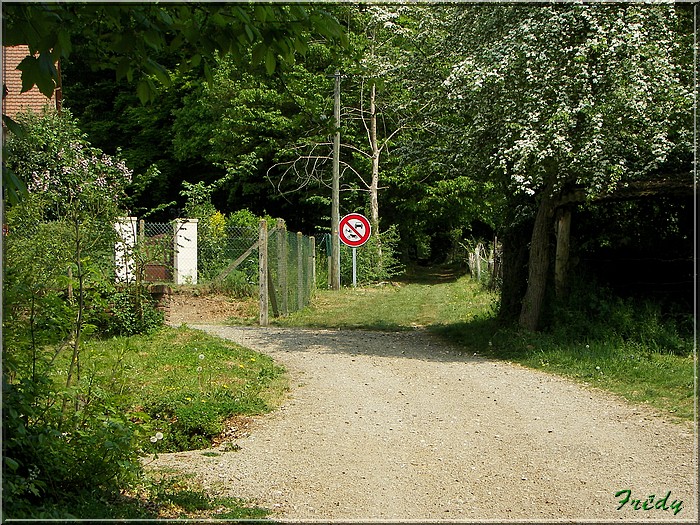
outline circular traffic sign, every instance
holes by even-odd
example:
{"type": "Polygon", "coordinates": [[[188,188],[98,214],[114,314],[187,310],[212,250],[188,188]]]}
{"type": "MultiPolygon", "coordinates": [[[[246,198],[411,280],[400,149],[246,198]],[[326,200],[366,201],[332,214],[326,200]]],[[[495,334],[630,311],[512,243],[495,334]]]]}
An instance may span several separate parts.
{"type": "Polygon", "coordinates": [[[339,223],[339,240],[348,246],[355,248],[363,245],[369,239],[371,231],[369,220],[363,215],[356,213],[350,213],[342,218],[339,223]]]}

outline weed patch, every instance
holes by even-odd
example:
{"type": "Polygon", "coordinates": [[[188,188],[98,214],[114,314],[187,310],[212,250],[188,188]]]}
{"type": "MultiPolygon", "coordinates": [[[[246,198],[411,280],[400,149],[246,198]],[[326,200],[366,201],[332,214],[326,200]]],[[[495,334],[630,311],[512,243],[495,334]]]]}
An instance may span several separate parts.
{"type": "MultiPolygon", "coordinates": [[[[61,386],[65,381],[65,364],[70,356],[50,351],[36,355],[37,366],[53,358],[51,373],[39,376],[50,384],[40,385],[26,379],[7,386],[3,402],[21,409],[8,411],[2,424],[18,429],[6,442],[5,514],[14,518],[141,518],[155,516],[141,499],[125,497],[122,489],[133,487],[144,479],[138,455],[210,447],[232,416],[266,413],[281,398],[286,387],[283,370],[268,357],[194,330],[182,327],[178,329],[164,328],[146,335],[95,340],[85,343],[81,360],[81,376],[72,397],[81,401],[73,421],[63,421],[64,429],[51,424],[53,420],[61,421],[61,386]],[[33,406],[35,389],[57,394],[42,400],[43,406],[33,406]],[[28,427],[25,414],[32,414],[32,425],[28,427]],[[47,479],[45,472],[54,473],[47,479]]],[[[174,495],[178,486],[172,485],[172,497],[166,503],[163,491],[152,486],[148,490],[149,497],[159,499],[159,513],[166,504],[177,510],[173,516],[200,516],[202,512],[249,516],[238,507],[207,499],[205,493],[174,495]],[[206,508],[194,508],[197,497],[206,502],[206,508]]]]}

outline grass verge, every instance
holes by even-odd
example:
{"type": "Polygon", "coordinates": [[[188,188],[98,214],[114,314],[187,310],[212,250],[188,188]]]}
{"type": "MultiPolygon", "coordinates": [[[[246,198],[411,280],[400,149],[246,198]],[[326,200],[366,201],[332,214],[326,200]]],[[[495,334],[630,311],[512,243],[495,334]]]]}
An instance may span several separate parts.
{"type": "MultiPolygon", "coordinates": [[[[100,411],[93,417],[107,425],[116,418],[130,429],[128,441],[96,444],[105,447],[127,447],[146,457],[163,452],[179,451],[210,447],[215,439],[218,445],[217,454],[235,453],[237,444],[221,440],[227,420],[264,413],[276,407],[284,397],[288,385],[284,370],[269,357],[244,348],[236,344],[182,326],[176,329],[163,328],[151,334],[85,342],[80,356],[81,370],[77,398],[81,406],[78,415],[100,411]]],[[[180,473],[163,473],[147,469],[133,471],[133,477],[118,491],[107,491],[97,486],[56,493],[31,505],[17,504],[13,506],[13,518],[46,519],[143,519],[181,518],[248,519],[265,517],[269,512],[239,499],[214,497],[192,479],[180,473]]],[[[50,374],[59,386],[64,383],[68,355],[53,355],[47,349],[47,358],[54,357],[50,374]]],[[[76,436],[88,433],[84,425],[73,432],[65,432],[59,440],[81,443],[76,436]]],[[[70,453],[87,457],[101,452],[88,445],[80,449],[67,447],[70,453]]]]}
{"type": "Polygon", "coordinates": [[[70,502],[60,501],[47,502],[34,508],[31,516],[26,516],[32,520],[48,519],[53,520],[146,520],[150,521],[176,519],[201,520],[240,520],[263,519],[270,515],[270,511],[239,498],[212,496],[189,475],[172,472],[157,472],[148,474],[139,485],[115,495],[92,493],[74,495],[70,502]]]}
{"type": "Polygon", "coordinates": [[[286,387],[284,369],[274,363],[271,358],[227,341],[182,326],[178,328],[164,328],[152,334],[91,342],[85,349],[90,379],[106,390],[114,405],[140,423],[147,432],[143,447],[146,452],[167,452],[204,448],[211,445],[212,439],[221,433],[225,419],[235,415],[252,415],[266,412],[275,407],[284,394],[286,387]]]}
{"type": "Polygon", "coordinates": [[[581,310],[567,313],[566,328],[537,333],[521,332],[516,328],[499,324],[495,314],[497,296],[454,270],[439,272],[422,270],[399,283],[354,289],[345,288],[338,292],[320,290],[310,307],[273,322],[281,326],[301,326],[325,328],[354,328],[388,330],[409,330],[423,327],[468,352],[494,359],[505,360],[560,375],[619,395],[633,403],[648,405],[672,420],[693,420],[695,413],[694,377],[695,373],[692,333],[679,331],[648,308],[611,299],[603,300],[607,312],[597,321],[591,321],[589,315],[581,310]]]}

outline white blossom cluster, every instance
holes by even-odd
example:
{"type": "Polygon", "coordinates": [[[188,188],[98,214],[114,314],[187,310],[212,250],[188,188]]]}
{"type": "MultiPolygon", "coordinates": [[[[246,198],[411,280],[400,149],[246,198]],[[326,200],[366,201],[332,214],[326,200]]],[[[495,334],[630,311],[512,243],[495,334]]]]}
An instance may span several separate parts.
{"type": "Polygon", "coordinates": [[[674,36],[675,12],[673,6],[615,6],[586,4],[561,6],[511,6],[507,26],[502,28],[483,27],[473,22],[462,40],[463,49],[442,84],[446,96],[458,107],[474,115],[471,130],[494,129],[495,141],[491,160],[493,169],[508,177],[514,191],[532,195],[546,188],[556,192],[564,185],[583,185],[592,194],[605,193],[660,166],[683,139],[672,135],[683,116],[683,109],[692,109],[692,92],[677,61],[678,43],[674,36]]]}

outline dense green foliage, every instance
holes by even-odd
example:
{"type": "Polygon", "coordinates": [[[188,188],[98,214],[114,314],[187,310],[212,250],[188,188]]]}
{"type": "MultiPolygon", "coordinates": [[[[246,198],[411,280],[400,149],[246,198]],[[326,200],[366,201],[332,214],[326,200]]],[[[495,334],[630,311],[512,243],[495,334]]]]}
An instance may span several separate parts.
{"type": "MultiPolygon", "coordinates": [[[[555,213],[585,205],[586,226],[580,230],[574,218],[573,249],[602,243],[611,198],[669,198],[668,219],[677,223],[692,205],[690,121],[692,54],[692,12],[681,5],[439,6],[404,5],[355,7],[340,5],[327,8],[344,26],[348,44],[341,51],[326,39],[309,40],[301,59],[270,77],[263,65],[220,53],[210,61],[212,83],[202,82],[194,70],[170,69],[171,83],[152,106],[139,106],[132,87],[90,70],[89,54],[73,53],[64,66],[65,105],[74,108],[83,126],[107,152],[120,143],[136,177],[130,194],[137,209],[165,206],[160,213],[170,218],[181,213],[185,204],[180,191],[184,182],[210,186],[212,204],[225,215],[244,207],[257,215],[284,217],[290,229],[320,233],[329,231],[333,74],[341,70],[341,212],[378,213],[378,230],[398,233],[396,249],[402,260],[449,260],[465,238],[500,239],[504,245],[502,315],[517,319],[528,283],[538,280],[540,298],[547,295],[544,279],[528,279],[528,252],[538,208],[545,223],[554,220],[555,213]],[[377,123],[377,141],[371,141],[373,116],[377,123]],[[374,159],[378,168],[376,189],[373,193],[374,159]]],[[[686,228],[674,234],[687,262],[691,232],[686,228]]],[[[553,274],[544,258],[529,266],[544,276],[553,274]]],[[[544,247],[556,239],[540,234],[533,246],[544,247]]],[[[162,49],[163,63],[177,62],[177,55],[162,49]]],[[[667,238],[671,231],[648,228],[667,238]]],[[[587,251],[596,260],[605,254],[587,251]]]]}
{"type": "MultiPolygon", "coordinates": [[[[55,398],[60,392],[68,357],[45,347],[36,352],[36,365],[43,373],[7,385],[3,396],[6,436],[5,444],[4,511],[7,517],[115,518],[131,508],[134,514],[123,517],[153,517],[145,509],[120,497],[119,493],[141,491],[154,508],[170,501],[190,512],[211,508],[212,498],[189,487],[176,490],[172,482],[153,483],[143,476],[140,459],[145,455],[158,452],[207,448],[222,431],[224,421],[234,415],[262,413],[273,406],[284,387],[281,368],[273,364],[270,358],[183,327],[178,330],[162,329],[148,335],[92,340],[84,345],[82,358],[84,375],[76,388],[80,392],[82,408],[59,428],[55,422],[61,418],[61,407],[55,398]],[[187,493],[200,499],[200,508],[187,508],[187,493]]],[[[23,371],[20,366],[11,377],[19,377],[23,371]]],[[[229,503],[234,509],[245,505],[229,503]]]]}
{"type": "Polygon", "coordinates": [[[171,81],[168,65],[176,64],[181,72],[200,67],[206,77],[211,80],[212,62],[217,53],[228,54],[240,63],[249,59],[258,64],[263,64],[268,74],[272,74],[281,62],[292,62],[296,54],[306,52],[309,32],[342,41],[343,35],[335,20],[322,9],[297,5],[209,5],[205,4],[173,5],[127,5],[53,4],[49,3],[21,4],[10,3],[3,6],[3,45],[28,45],[31,54],[21,63],[23,91],[35,85],[48,97],[61,82],[54,62],[77,52],[87,56],[87,60],[95,70],[106,69],[114,71],[118,79],[137,80],[137,93],[143,103],[153,99],[158,90],[155,82],[168,86],[171,81]]]}
{"type": "Polygon", "coordinates": [[[29,114],[18,119],[26,128],[22,135],[11,136],[7,145],[8,165],[28,183],[29,195],[6,211],[8,234],[5,238],[3,260],[6,267],[3,284],[3,356],[4,500],[15,513],[28,513],[35,502],[54,494],[100,490],[110,493],[134,479],[140,469],[135,441],[138,430],[93,384],[83,354],[83,342],[96,333],[127,333],[153,328],[162,322],[140,290],[119,290],[115,287],[112,254],[115,240],[114,219],[119,210],[116,203],[132,175],[122,161],[89,146],[69,114],[40,117],[29,114]]]}
{"type": "Polygon", "coordinates": [[[267,360],[234,346],[195,336],[189,337],[203,354],[192,355],[192,347],[172,340],[183,336],[157,332],[164,320],[141,281],[117,282],[114,269],[115,219],[123,211],[117,206],[132,174],[123,161],[90,146],[68,113],[39,116],[29,113],[17,117],[25,132],[8,138],[8,166],[28,182],[28,195],[7,209],[3,257],[3,468],[4,512],[11,517],[66,517],[65,506],[102,498],[113,498],[142,479],[140,458],[145,451],[187,449],[208,444],[221,430],[225,417],[267,411],[267,404],[258,394],[282,371],[267,360]],[[156,385],[179,385],[176,395],[148,385],[151,380],[156,385]],[[168,437],[153,444],[148,439],[156,429],[168,437]],[[240,369],[228,370],[221,362],[233,363],[237,359],[240,369]],[[156,377],[165,370],[172,372],[168,378],[156,377]],[[135,335],[157,333],[139,340],[135,335]],[[195,366],[184,366],[188,358],[195,366]],[[147,347],[153,355],[146,359],[147,347]]]}

